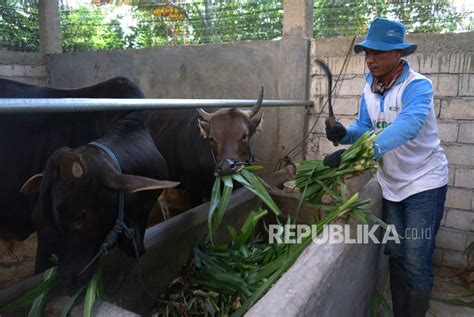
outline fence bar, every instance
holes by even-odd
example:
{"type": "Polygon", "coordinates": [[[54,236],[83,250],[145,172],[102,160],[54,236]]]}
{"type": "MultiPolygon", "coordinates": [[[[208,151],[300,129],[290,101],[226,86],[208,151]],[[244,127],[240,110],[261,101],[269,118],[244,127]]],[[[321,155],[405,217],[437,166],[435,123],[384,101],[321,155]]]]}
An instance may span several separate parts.
{"type": "MultiPolygon", "coordinates": [[[[25,113],[46,113],[69,112],[77,112],[96,111],[152,109],[164,109],[207,108],[252,107],[256,102],[256,100],[242,99],[140,99],[92,98],[64,98],[58,99],[34,98],[30,99],[18,98],[0,98],[0,114],[25,113]]],[[[291,100],[263,100],[262,107],[309,107],[313,105],[313,101],[291,100]]]]}

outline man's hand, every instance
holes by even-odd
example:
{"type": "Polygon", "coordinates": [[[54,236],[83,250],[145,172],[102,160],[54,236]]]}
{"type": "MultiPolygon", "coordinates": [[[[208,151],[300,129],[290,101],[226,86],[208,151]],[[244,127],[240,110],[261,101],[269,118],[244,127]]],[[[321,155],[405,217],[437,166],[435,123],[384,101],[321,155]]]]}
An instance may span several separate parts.
{"type": "Polygon", "coordinates": [[[325,124],[326,135],[328,140],[339,143],[342,138],[346,135],[346,129],[341,123],[337,122],[336,122],[335,126],[331,126],[329,119],[326,119],[325,124]]]}
{"type": "Polygon", "coordinates": [[[323,162],[323,164],[329,167],[333,168],[338,167],[341,161],[341,156],[345,149],[341,149],[341,150],[336,151],[324,157],[323,162]]]}

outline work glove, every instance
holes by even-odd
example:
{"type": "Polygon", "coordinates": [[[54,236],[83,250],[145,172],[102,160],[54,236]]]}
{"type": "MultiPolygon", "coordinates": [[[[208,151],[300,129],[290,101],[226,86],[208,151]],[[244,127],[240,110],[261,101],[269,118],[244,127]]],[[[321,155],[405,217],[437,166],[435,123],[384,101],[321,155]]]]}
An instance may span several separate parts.
{"type": "Polygon", "coordinates": [[[346,129],[341,123],[337,122],[335,126],[331,126],[329,119],[326,119],[325,124],[325,128],[327,139],[333,142],[335,142],[339,143],[342,138],[346,135],[346,129]]]}
{"type": "Polygon", "coordinates": [[[345,149],[341,149],[334,152],[325,156],[323,160],[323,164],[329,167],[333,168],[338,167],[341,161],[341,156],[345,149]]]}

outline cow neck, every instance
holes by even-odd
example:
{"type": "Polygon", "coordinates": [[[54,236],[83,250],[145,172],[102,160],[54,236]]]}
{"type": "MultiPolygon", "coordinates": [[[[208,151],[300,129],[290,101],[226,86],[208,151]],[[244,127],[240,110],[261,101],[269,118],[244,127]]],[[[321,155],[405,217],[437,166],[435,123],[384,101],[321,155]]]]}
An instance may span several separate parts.
{"type": "MultiPolygon", "coordinates": [[[[117,216],[114,227],[112,229],[107,235],[102,243],[98,252],[90,262],[80,271],[78,275],[82,274],[84,272],[102,255],[108,252],[115,244],[118,238],[119,234],[123,234],[129,239],[133,240],[134,236],[134,229],[127,226],[124,221],[124,192],[119,192],[117,196],[117,203],[118,209],[117,216]]],[[[120,165],[118,159],[112,150],[106,145],[98,141],[93,141],[88,144],[99,148],[107,154],[111,159],[113,163],[117,173],[121,174],[122,173],[120,165]]]]}

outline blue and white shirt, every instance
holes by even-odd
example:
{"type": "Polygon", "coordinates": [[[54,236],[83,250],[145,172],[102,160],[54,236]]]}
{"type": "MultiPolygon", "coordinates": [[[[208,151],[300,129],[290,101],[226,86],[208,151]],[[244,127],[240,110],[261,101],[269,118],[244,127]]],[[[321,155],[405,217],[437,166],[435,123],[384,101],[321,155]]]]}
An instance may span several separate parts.
{"type": "Polygon", "coordinates": [[[370,72],[366,77],[366,83],[361,100],[359,115],[355,122],[347,127],[347,133],[340,144],[352,144],[365,132],[372,129],[377,132],[382,130],[374,143],[375,159],[383,157],[383,167],[378,168],[377,177],[382,189],[383,197],[388,200],[398,202],[416,193],[440,187],[448,183],[448,163],[443,150],[440,145],[433,102],[433,91],[431,81],[424,76],[411,70],[408,62],[404,61],[405,65],[403,72],[394,85],[382,95],[371,92],[371,85],[373,78],[370,72]]]}

